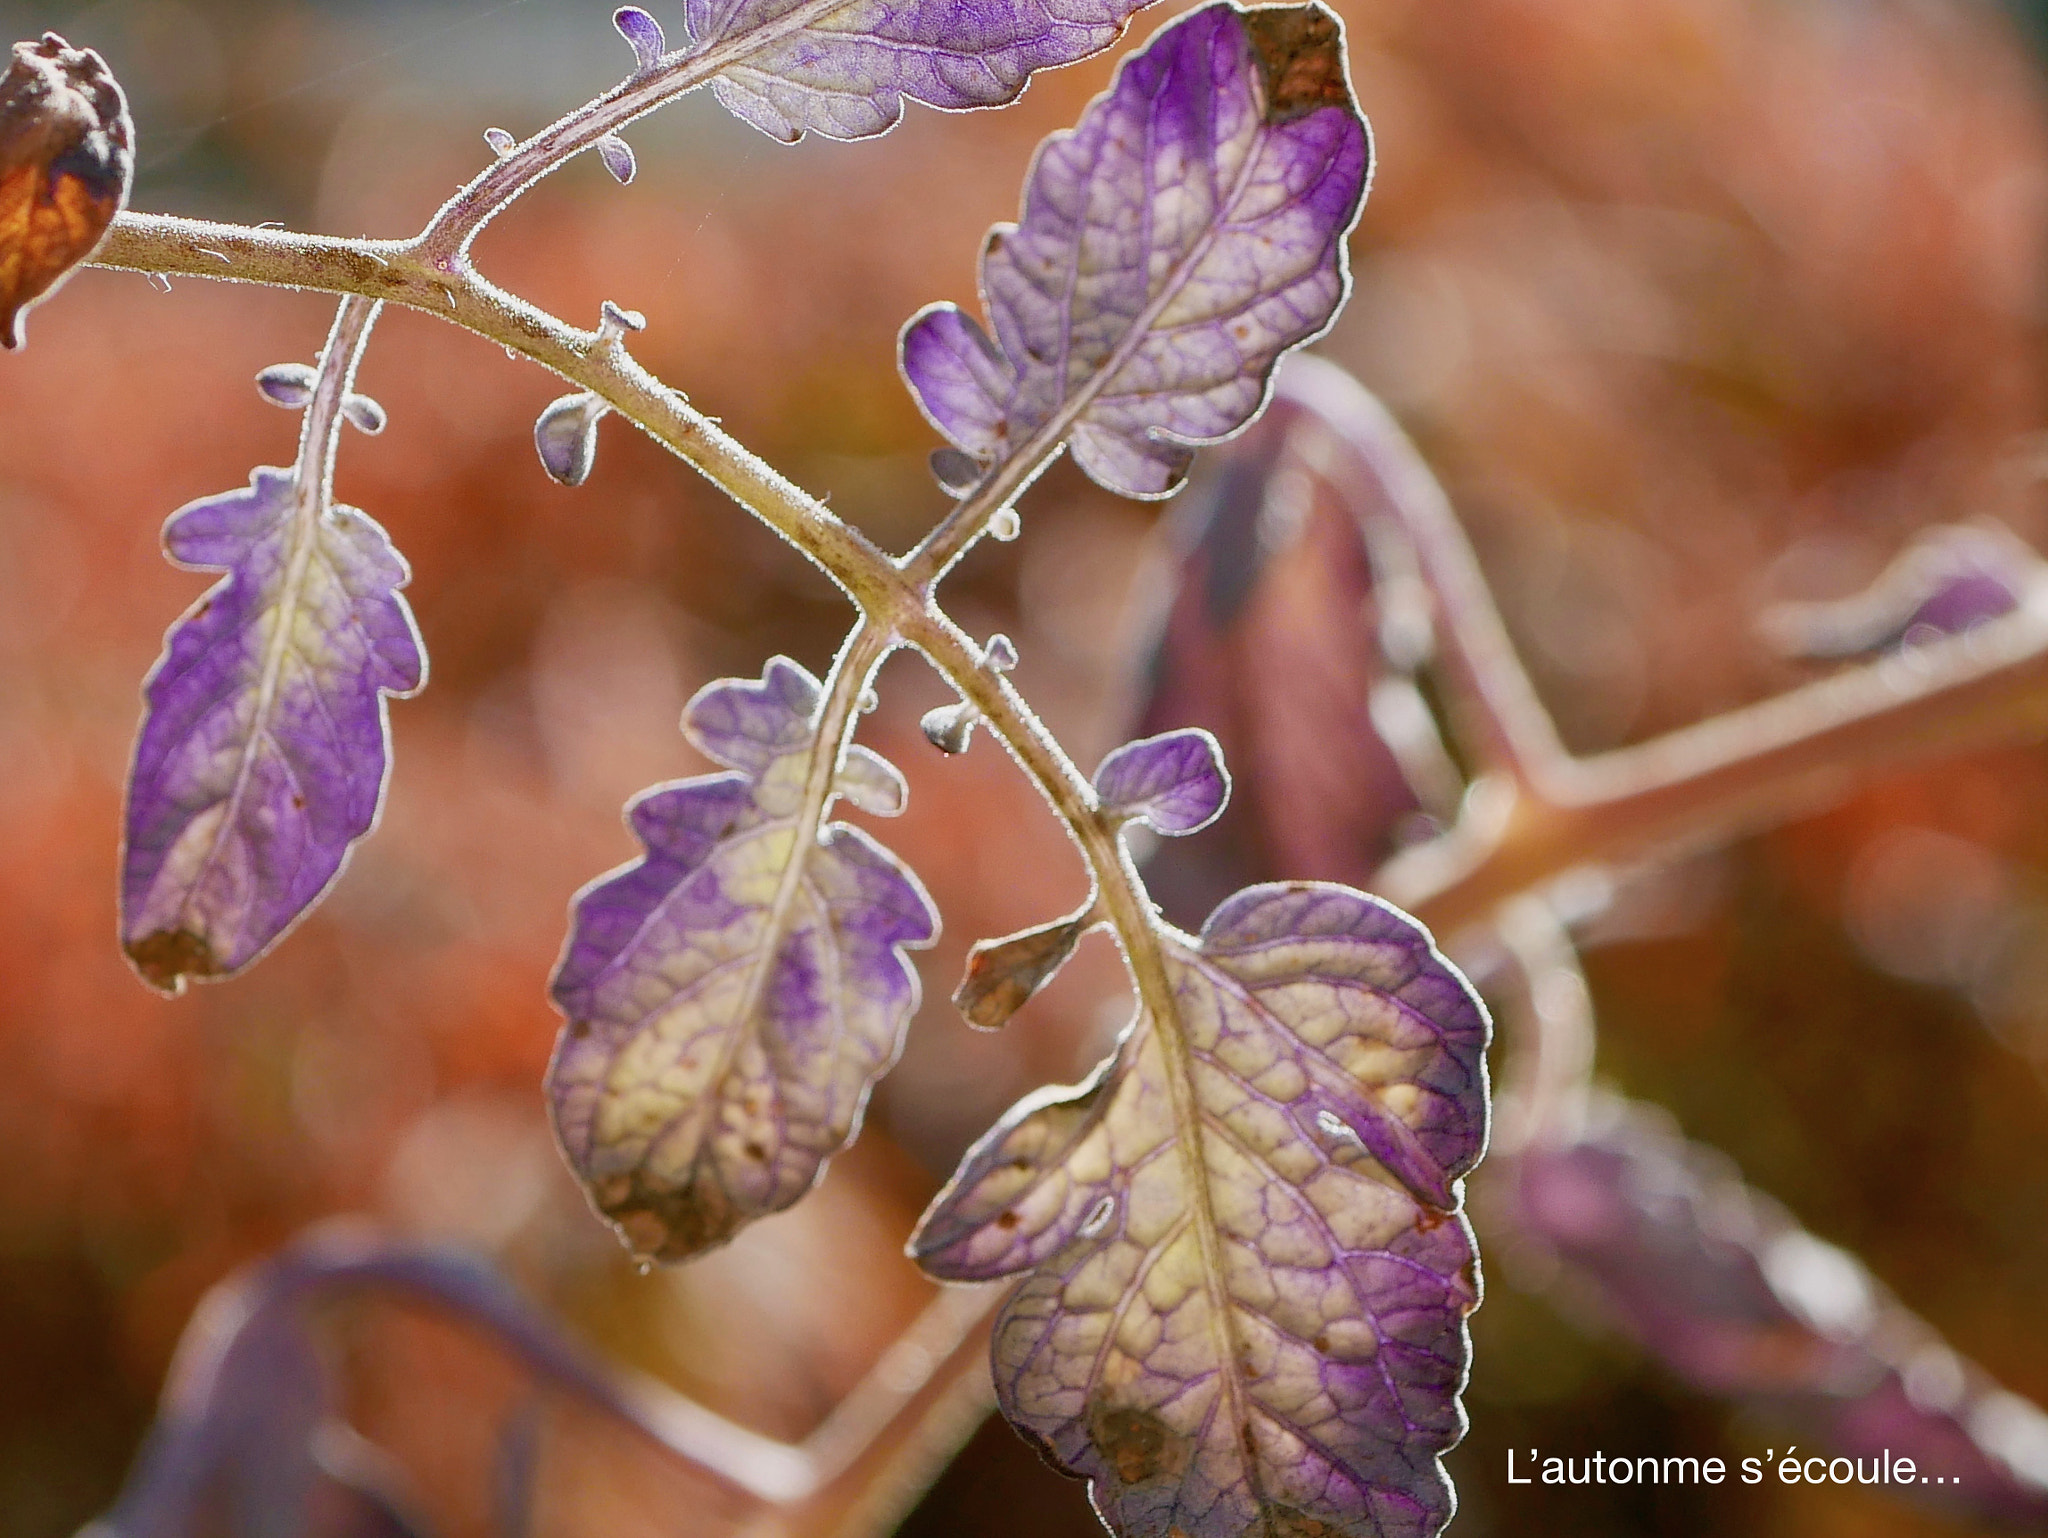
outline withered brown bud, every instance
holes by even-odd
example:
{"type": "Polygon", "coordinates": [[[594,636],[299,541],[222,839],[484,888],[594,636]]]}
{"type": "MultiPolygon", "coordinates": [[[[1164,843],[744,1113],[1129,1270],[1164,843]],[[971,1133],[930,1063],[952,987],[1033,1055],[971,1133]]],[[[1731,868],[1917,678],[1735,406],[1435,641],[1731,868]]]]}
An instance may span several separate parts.
{"type": "Polygon", "coordinates": [[[1034,994],[1047,983],[1070,958],[1091,920],[1084,914],[1000,939],[978,943],[969,954],[965,976],[952,999],[970,1025],[986,1030],[999,1029],[1034,994]]]}
{"type": "Polygon", "coordinates": [[[23,318],[29,306],[52,290],[71,270],[88,259],[127,200],[133,173],[133,129],[123,92],[100,56],[90,49],[74,49],[53,32],[36,42],[15,43],[9,68],[0,81],[0,347],[17,348],[23,339],[23,318]]]}

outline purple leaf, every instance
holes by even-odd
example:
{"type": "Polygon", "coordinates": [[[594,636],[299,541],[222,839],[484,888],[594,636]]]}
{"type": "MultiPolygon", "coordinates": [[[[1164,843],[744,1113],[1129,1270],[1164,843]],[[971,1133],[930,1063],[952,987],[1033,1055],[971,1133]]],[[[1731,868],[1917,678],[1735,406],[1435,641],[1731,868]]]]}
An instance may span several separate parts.
{"type": "MultiPolygon", "coordinates": [[[[402,1469],[340,1420],[342,1389],[322,1360],[305,1305],[312,1246],[303,1255],[286,1254],[217,1287],[203,1300],[181,1342],[164,1391],[162,1408],[113,1509],[83,1531],[95,1538],[272,1538],[285,1533],[313,1538],[409,1538],[426,1530],[411,1514],[414,1506],[402,1469]]],[[[431,1280],[437,1268],[474,1290],[510,1291],[487,1272],[477,1285],[462,1275],[472,1262],[399,1259],[393,1251],[393,1271],[413,1265],[431,1280]]]]}
{"type": "Polygon", "coordinates": [[[645,71],[659,61],[666,48],[663,30],[653,16],[641,8],[629,6],[620,8],[614,14],[613,21],[616,28],[634,50],[638,68],[645,71]]]}
{"type": "Polygon", "coordinates": [[[736,55],[714,79],[714,93],[734,113],[776,139],[792,142],[809,130],[837,139],[857,139],[885,132],[901,118],[905,97],[953,110],[1004,105],[1017,97],[1034,71],[1079,61],[1110,46],[1131,14],[1150,0],[838,0],[688,0],[684,17],[698,53],[716,49],[736,55]]]}
{"type": "Polygon", "coordinates": [[[981,288],[996,340],[954,305],[933,305],[912,318],[901,335],[901,366],[926,415],[959,448],[982,462],[1037,457],[1065,441],[1088,474],[1107,488],[1135,497],[1167,496],[1184,478],[1193,448],[1237,433],[1263,406],[1278,357],[1328,328],[1349,287],[1344,241],[1362,205],[1371,159],[1367,128],[1349,94],[1340,21],[1320,4],[1242,9],[1228,3],[1201,9],[1161,31],[1088,109],[1078,126],[1045,142],[1028,177],[1021,223],[993,229],[981,257],[981,288]]]}
{"type": "MultiPolygon", "coordinates": [[[[938,918],[916,877],[866,834],[842,823],[821,824],[826,810],[806,797],[816,741],[817,682],[795,663],[776,657],[759,680],[724,680],[702,689],[685,712],[685,732],[704,753],[735,771],[662,785],[634,801],[627,815],[647,854],[588,886],[575,898],[573,928],[551,988],[567,1020],[547,1080],[557,1134],[594,1203],[639,1255],[677,1260],[723,1242],[747,1221],[791,1205],[817,1181],[826,1160],[853,1138],[869,1088],[896,1058],[919,990],[905,951],[935,939],[938,918]]],[[[878,812],[901,809],[901,780],[881,759],[856,748],[840,766],[831,790],[878,812]]]]}
{"type": "Polygon", "coordinates": [[[1129,1538],[1432,1534],[1449,1518],[1454,1498],[1437,1459],[1464,1431],[1458,1398],[1470,1356],[1464,1321],[1479,1299],[1473,1238],[1461,1211],[1461,1180],[1484,1148],[1488,1020],[1476,996],[1409,918],[1344,887],[1300,884],[1250,888],[1222,904],[1197,940],[1173,934],[1161,946],[1177,1009],[1169,1021],[1141,1015],[1086,1085],[1029,1096],[974,1147],[912,1236],[913,1253],[937,1277],[971,1281],[1025,1273],[995,1325],[994,1372],[1003,1413],[1064,1468],[1092,1480],[1092,1500],[1114,1532],[1129,1538]]]}
{"type": "Polygon", "coordinates": [[[1277,370],[1271,407],[1250,430],[1214,454],[1172,515],[1178,564],[1145,670],[1147,694],[1131,725],[1137,734],[1195,725],[1211,730],[1236,773],[1229,805],[1203,838],[1160,843],[1145,863],[1148,888],[1175,923],[1194,922],[1233,889],[1284,874],[1361,885],[1419,828],[1453,815],[1464,785],[1410,676],[1430,648],[1429,606],[1408,542],[1389,510],[1408,477],[1428,475],[1413,447],[1375,400],[1336,365],[1316,355],[1294,354],[1277,370]]]}
{"type": "Polygon", "coordinates": [[[1106,814],[1119,820],[1139,819],[1162,834],[1183,835],[1197,831],[1217,819],[1229,797],[1230,783],[1216,739],[1203,729],[1185,728],[1129,743],[1113,751],[1096,771],[1093,782],[1106,814]]]}
{"type": "Polygon", "coordinates": [[[1852,1255],[1808,1233],[1775,1202],[1743,1185],[1724,1157],[1679,1137],[1660,1112],[1609,1098],[1595,1101],[1588,1130],[1578,1140],[1525,1148],[1498,1172],[1511,1194],[1510,1214],[1521,1231],[1553,1253],[1597,1298],[1601,1320],[1617,1325],[1686,1381],[1711,1393],[1753,1401],[1811,1429],[1833,1456],[1913,1458],[1932,1483],[1905,1487],[1912,1497],[1971,1517],[2039,1530],[2048,1524],[2048,1416],[1949,1351],[1932,1328],[1906,1311],[1852,1255]]]}
{"type": "Polygon", "coordinates": [[[170,517],[163,536],[168,556],[181,568],[228,572],[168,634],[165,652],[145,682],[147,706],[129,785],[122,887],[122,938],[130,958],[149,983],[175,993],[187,978],[225,977],[245,967],[290,928],[337,877],[352,844],[376,822],[390,761],[386,695],[411,695],[424,682],[425,664],[412,614],[398,592],[410,573],[378,524],[278,468],[257,468],[249,487],[193,502],[170,517]]]}

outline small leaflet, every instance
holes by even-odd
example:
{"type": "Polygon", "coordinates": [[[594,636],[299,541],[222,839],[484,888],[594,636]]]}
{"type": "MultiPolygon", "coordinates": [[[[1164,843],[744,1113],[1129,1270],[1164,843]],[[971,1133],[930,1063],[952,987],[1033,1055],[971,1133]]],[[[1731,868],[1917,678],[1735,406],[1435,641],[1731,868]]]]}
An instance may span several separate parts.
{"type": "Polygon", "coordinates": [[[1161,942],[1176,1007],[1171,1021],[1141,1015],[1086,1084],[1025,1099],[975,1146],[919,1224],[911,1250],[935,1277],[976,1281],[1022,1275],[996,1322],[992,1363],[1001,1409],[1061,1467],[1089,1479],[1096,1511],[1126,1538],[1435,1534],[1455,1504],[1438,1456],[1462,1436],[1468,1315],[1480,1300],[1474,1240],[1462,1212],[1462,1180],[1485,1146],[1487,1017],[1478,998],[1414,922],[1378,900],[1341,887],[1307,883],[1250,887],[1219,906],[1198,939],[1170,932],[1161,942]]]}
{"type": "Polygon", "coordinates": [[[317,369],[302,363],[282,363],[270,366],[259,372],[255,381],[259,393],[273,404],[288,409],[304,409],[312,399],[317,381],[317,369]]]}
{"type": "Polygon", "coordinates": [[[617,135],[606,135],[598,141],[597,147],[600,158],[608,173],[621,185],[629,185],[635,178],[637,171],[637,162],[635,154],[630,145],[617,135]]]}
{"type": "Polygon", "coordinates": [[[322,490],[301,485],[292,471],[260,466],[248,487],[193,502],[170,517],[162,537],[169,560],[185,569],[227,572],[173,628],[144,686],[147,706],[129,783],[122,882],[122,938],[132,962],[151,985],[175,994],[187,978],[225,978],[252,963],[319,899],[377,817],[390,764],[386,697],[412,695],[424,682],[425,661],[411,611],[399,593],[410,572],[381,527],[355,508],[327,504],[322,490]]]}
{"type": "Polygon", "coordinates": [[[1531,1145],[1497,1171],[1510,1197],[1509,1216],[1598,1296],[1602,1325],[1621,1328],[1687,1383],[1707,1392],[1763,1406],[1817,1439],[1813,1452],[1866,1460],[1912,1458],[1930,1482],[1886,1488],[1972,1520],[2026,1531],[2048,1529],[2048,1412],[2005,1390],[1950,1349],[1931,1326],[1909,1313],[1853,1255],[1810,1234],[1776,1202],[1740,1182],[1724,1155],[1681,1138],[1661,1110],[1603,1095],[1593,1102],[1584,1134],[1573,1141],[1531,1145]]]}
{"type": "Polygon", "coordinates": [[[0,347],[12,349],[23,344],[25,312],[89,258],[128,199],[133,173],[133,126],[121,87],[95,50],[71,48],[60,35],[47,31],[38,42],[16,42],[0,85],[0,347]]]}
{"type": "Polygon", "coordinates": [[[1000,106],[1017,98],[1033,72],[1086,59],[1111,45],[1131,15],[1148,0],[789,0],[688,0],[684,16],[696,53],[732,56],[713,81],[714,94],[738,116],[776,139],[792,143],[808,131],[847,141],[886,132],[902,117],[905,98],[952,110],[1000,106]]]}
{"type": "Polygon", "coordinates": [[[666,48],[663,30],[653,16],[639,7],[620,7],[614,14],[613,24],[635,53],[637,66],[642,71],[650,69],[658,63],[666,48]]]}
{"type": "Polygon", "coordinates": [[[537,418],[535,428],[535,447],[545,470],[556,482],[571,487],[583,485],[594,467],[599,424],[610,408],[593,392],[582,392],[561,397],[550,403],[537,418]]]}
{"type": "Polygon", "coordinates": [[[1126,744],[1113,751],[1096,771],[1093,782],[1106,814],[1121,820],[1138,819],[1163,835],[1186,835],[1206,827],[1220,815],[1229,797],[1230,784],[1216,739],[1204,729],[1184,728],[1126,744]]]}
{"type": "MultiPolygon", "coordinates": [[[[758,681],[729,679],[706,686],[687,707],[683,730],[696,747],[731,771],[661,785],[630,803],[627,818],[646,855],[588,885],[574,900],[572,929],[550,991],[567,1020],[548,1074],[548,1094],[560,1142],[593,1202],[638,1256],[680,1260],[728,1240],[747,1221],[790,1206],[818,1180],[827,1159],[853,1139],[871,1085],[895,1060],[918,997],[918,978],[905,953],[936,938],[938,915],[914,874],[868,835],[804,803],[816,742],[819,684],[804,668],[777,656],[758,681]]],[[[840,765],[832,792],[885,816],[903,807],[903,785],[892,765],[856,746],[840,765]]]]}
{"type": "Polygon", "coordinates": [[[963,979],[952,1000],[970,1025],[983,1030],[999,1029],[1066,964],[1092,920],[1086,913],[995,940],[978,942],[970,951],[963,979]]]}
{"type": "Polygon", "coordinates": [[[1197,11],[1159,32],[1088,108],[1079,125],[1044,142],[1026,182],[1022,221],[993,229],[982,252],[980,287],[995,337],[953,304],[931,305],[907,322],[900,341],[901,369],[927,417],[957,448],[981,463],[1000,464],[1030,444],[1034,458],[1064,441],[1091,478],[1124,496],[1168,496],[1184,479],[1194,448],[1236,434],[1263,407],[1278,358],[1327,330],[1349,287],[1345,241],[1363,202],[1372,159],[1366,124],[1349,94],[1340,21],[1320,4],[1243,9],[1225,2],[1197,11]]]}

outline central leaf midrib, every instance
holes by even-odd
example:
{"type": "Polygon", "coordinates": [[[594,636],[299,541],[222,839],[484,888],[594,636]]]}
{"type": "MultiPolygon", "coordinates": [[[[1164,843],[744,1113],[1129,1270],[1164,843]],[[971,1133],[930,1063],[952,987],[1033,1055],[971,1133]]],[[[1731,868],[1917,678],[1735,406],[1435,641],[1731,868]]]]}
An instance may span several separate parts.
{"type": "MultiPolygon", "coordinates": [[[[320,509],[316,497],[306,491],[296,472],[292,483],[291,548],[275,602],[276,626],[266,641],[249,728],[238,757],[234,781],[222,802],[222,815],[206,853],[195,869],[177,913],[176,927],[188,930],[193,907],[200,902],[207,879],[221,857],[230,833],[235,829],[261,744],[267,737],[276,742],[266,724],[274,707],[284,658],[291,649],[291,637],[318,542],[320,509]]],[[[211,946],[215,940],[211,934],[201,937],[211,946]]]]}
{"type": "MultiPolygon", "coordinates": [[[[1226,197],[1220,201],[1201,235],[1169,273],[1157,296],[1147,304],[1099,366],[1056,410],[1013,459],[1027,464],[1052,452],[1063,443],[1107,384],[1121,371],[1149,335],[1154,323],[1180,292],[1230,222],[1229,215],[1243,196],[1263,146],[1263,140],[1254,143],[1226,197]]],[[[1062,362],[1064,366],[1073,329],[1070,310],[1063,310],[1062,362]]],[[[1075,261],[1078,265],[1080,241],[1077,237],[1075,261]]],[[[1149,145],[1151,126],[1148,118],[1147,131],[1149,145]]],[[[1149,226],[1150,199],[1146,200],[1149,226]]]]}

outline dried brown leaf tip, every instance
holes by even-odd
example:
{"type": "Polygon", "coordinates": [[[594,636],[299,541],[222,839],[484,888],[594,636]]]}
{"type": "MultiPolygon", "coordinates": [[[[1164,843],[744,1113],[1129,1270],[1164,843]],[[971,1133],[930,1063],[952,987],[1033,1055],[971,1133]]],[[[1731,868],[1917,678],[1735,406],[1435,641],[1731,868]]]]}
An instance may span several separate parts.
{"type": "Polygon", "coordinates": [[[991,1031],[1000,1027],[1066,963],[1092,920],[1085,914],[1001,939],[977,944],[969,954],[965,976],[952,999],[970,1025],[991,1031]]]}
{"type": "Polygon", "coordinates": [[[1266,95],[1265,121],[1278,124],[1307,115],[1326,106],[1344,106],[1353,101],[1346,76],[1342,28],[1336,16],[1320,4],[1298,6],[1263,6],[1245,12],[1245,29],[1259,62],[1266,95]]]}
{"type": "Polygon", "coordinates": [[[16,42],[8,71],[0,80],[0,346],[14,348],[22,344],[24,312],[90,256],[127,200],[133,172],[133,129],[122,91],[98,53],[72,48],[56,33],[46,33],[39,42],[16,42]]]}

